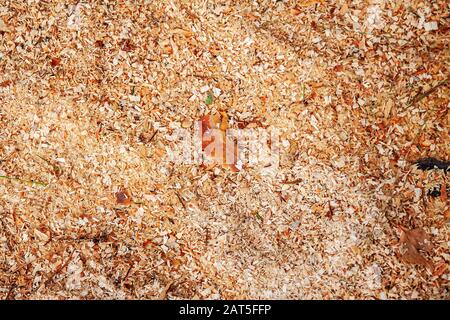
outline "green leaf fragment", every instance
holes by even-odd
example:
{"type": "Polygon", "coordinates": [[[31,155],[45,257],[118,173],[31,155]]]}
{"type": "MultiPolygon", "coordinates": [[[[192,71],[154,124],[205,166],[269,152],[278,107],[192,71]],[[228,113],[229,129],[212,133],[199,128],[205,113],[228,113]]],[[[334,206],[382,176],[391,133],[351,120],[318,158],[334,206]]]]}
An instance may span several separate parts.
{"type": "Polygon", "coordinates": [[[253,215],[258,219],[261,221],[263,221],[263,217],[256,211],[252,213],[254,214],[253,215]]]}
{"type": "Polygon", "coordinates": [[[301,99],[299,100],[304,100],[305,96],[305,86],[303,82],[301,85],[301,99]]]}
{"type": "Polygon", "coordinates": [[[211,105],[213,102],[213,95],[210,91],[210,94],[209,92],[205,101],[206,106],[207,105],[211,105]]]}

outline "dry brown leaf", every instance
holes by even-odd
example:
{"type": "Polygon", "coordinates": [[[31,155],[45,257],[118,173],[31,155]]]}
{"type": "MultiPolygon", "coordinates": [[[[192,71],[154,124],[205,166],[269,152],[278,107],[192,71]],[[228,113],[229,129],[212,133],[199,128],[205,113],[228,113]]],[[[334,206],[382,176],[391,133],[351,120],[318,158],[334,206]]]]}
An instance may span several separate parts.
{"type": "Polygon", "coordinates": [[[201,121],[202,125],[201,137],[202,145],[202,149],[208,157],[212,159],[216,164],[221,164],[225,167],[229,168],[233,171],[239,171],[236,165],[236,162],[238,158],[236,142],[230,140],[226,135],[226,130],[228,127],[228,117],[225,112],[221,112],[214,115],[202,117],[201,121]],[[222,150],[216,150],[215,146],[221,146],[222,150]],[[234,160],[230,163],[227,163],[229,159],[234,160]]]}
{"type": "Polygon", "coordinates": [[[426,233],[423,229],[418,228],[411,230],[409,230],[403,227],[399,226],[402,232],[399,243],[400,250],[400,254],[403,261],[409,263],[413,264],[424,265],[430,269],[434,268],[432,262],[427,259],[422,255],[420,251],[426,252],[430,252],[432,248],[429,236],[426,233]]]}
{"type": "Polygon", "coordinates": [[[132,203],[131,197],[129,193],[126,189],[122,187],[117,191],[115,195],[117,204],[128,205],[132,203]]]}

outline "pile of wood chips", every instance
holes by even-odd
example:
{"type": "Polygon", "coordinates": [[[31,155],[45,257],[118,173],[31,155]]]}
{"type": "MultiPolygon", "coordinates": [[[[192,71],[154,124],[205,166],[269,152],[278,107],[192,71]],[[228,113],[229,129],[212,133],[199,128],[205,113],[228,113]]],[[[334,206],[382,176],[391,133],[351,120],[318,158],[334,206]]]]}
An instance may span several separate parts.
{"type": "Polygon", "coordinates": [[[425,156],[450,161],[448,1],[403,0],[215,1],[184,0],[156,1],[27,1],[1,0],[0,5],[0,299],[334,299],[442,299],[450,297],[450,214],[448,176],[443,169],[421,170],[412,164],[425,156]],[[195,122],[210,114],[226,117],[229,128],[278,128],[280,132],[280,166],[273,175],[262,175],[260,168],[247,166],[235,171],[219,164],[203,165],[166,161],[174,142],[168,137],[177,128],[192,129],[195,122]]]}

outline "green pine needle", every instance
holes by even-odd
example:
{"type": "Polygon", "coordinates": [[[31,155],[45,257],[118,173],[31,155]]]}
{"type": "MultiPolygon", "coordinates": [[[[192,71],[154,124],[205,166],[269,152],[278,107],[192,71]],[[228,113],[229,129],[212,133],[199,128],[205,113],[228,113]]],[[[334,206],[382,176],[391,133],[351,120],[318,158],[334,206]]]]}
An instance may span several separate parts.
{"type": "Polygon", "coordinates": [[[6,176],[0,176],[0,179],[19,182],[30,186],[37,186],[46,187],[49,185],[41,181],[29,180],[23,180],[18,178],[6,176]]]}

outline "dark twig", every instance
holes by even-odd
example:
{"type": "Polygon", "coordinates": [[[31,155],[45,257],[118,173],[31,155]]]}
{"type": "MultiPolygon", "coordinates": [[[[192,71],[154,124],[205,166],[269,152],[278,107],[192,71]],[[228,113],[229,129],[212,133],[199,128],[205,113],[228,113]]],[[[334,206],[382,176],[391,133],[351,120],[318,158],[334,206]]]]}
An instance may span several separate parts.
{"type": "Polygon", "coordinates": [[[124,277],[122,278],[121,283],[124,283],[128,277],[133,267],[133,263],[130,263],[130,265],[124,277]]]}
{"type": "Polygon", "coordinates": [[[427,97],[433,93],[440,87],[446,85],[450,79],[450,78],[448,78],[440,82],[436,85],[424,92],[418,93],[411,101],[409,105],[411,106],[416,104],[423,99],[427,97]]]}
{"type": "Polygon", "coordinates": [[[175,193],[177,197],[182,205],[185,210],[186,208],[186,206],[183,200],[179,194],[179,193],[175,191],[175,193]]]}
{"type": "Polygon", "coordinates": [[[303,180],[300,178],[298,179],[297,179],[290,181],[284,181],[281,183],[286,184],[297,184],[301,182],[303,180]]]}
{"type": "Polygon", "coordinates": [[[148,142],[149,143],[152,141],[158,132],[158,130],[155,130],[155,131],[150,138],[148,142]]]}

